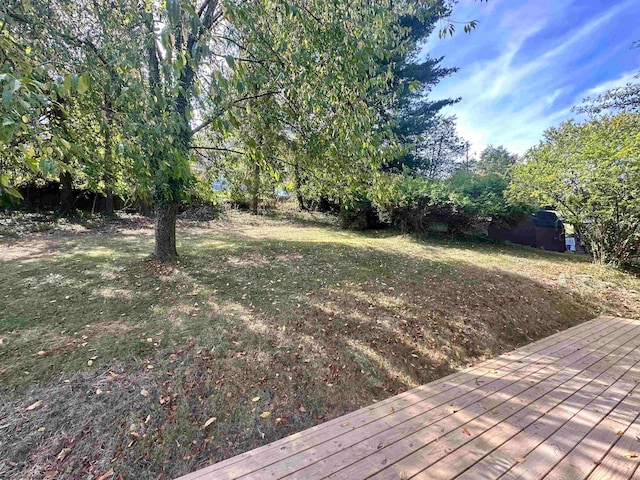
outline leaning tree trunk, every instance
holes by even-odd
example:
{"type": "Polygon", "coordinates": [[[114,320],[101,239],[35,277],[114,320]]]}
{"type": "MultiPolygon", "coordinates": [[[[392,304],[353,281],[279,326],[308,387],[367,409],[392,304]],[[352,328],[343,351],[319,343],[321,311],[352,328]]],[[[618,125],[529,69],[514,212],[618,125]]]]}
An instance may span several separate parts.
{"type": "Polygon", "coordinates": [[[72,176],[70,172],[66,171],[60,174],[60,181],[62,188],[60,196],[60,210],[62,215],[65,215],[72,211],[74,207],[73,198],[73,193],[72,176]]]}
{"type": "Polygon", "coordinates": [[[299,210],[302,211],[307,210],[304,203],[304,199],[301,190],[302,181],[301,181],[299,169],[299,165],[300,164],[296,163],[294,169],[294,186],[299,210]]]}
{"type": "Polygon", "coordinates": [[[104,213],[111,216],[114,212],[114,202],[113,193],[110,182],[112,182],[112,177],[111,172],[113,160],[112,141],[112,121],[113,113],[111,100],[107,93],[105,93],[105,97],[104,108],[107,120],[104,130],[104,166],[105,170],[104,180],[107,186],[105,193],[105,209],[104,213]]]}
{"type": "Polygon", "coordinates": [[[172,261],[177,257],[176,240],[176,218],[178,210],[178,202],[172,201],[165,205],[160,205],[156,206],[155,232],[155,246],[154,257],[159,260],[165,262],[172,261]]]}
{"type": "Polygon", "coordinates": [[[260,184],[260,165],[256,162],[253,169],[253,188],[251,206],[252,213],[255,215],[258,215],[259,198],[260,184]]]}
{"type": "Polygon", "coordinates": [[[114,197],[111,188],[107,188],[105,194],[106,197],[105,202],[105,209],[104,213],[107,215],[113,215],[114,211],[114,197]]]}
{"type": "Polygon", "coordinates": [[[152,216],[152,203],[145,198],[140,198],[138,202],[137,208],[140,215],[148,217],[152,216]]]}

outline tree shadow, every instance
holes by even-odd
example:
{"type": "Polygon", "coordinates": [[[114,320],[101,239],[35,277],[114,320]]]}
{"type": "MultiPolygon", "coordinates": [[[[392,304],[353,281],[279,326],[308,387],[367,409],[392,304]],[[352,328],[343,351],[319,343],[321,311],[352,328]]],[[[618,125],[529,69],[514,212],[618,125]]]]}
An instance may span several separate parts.
{"type": "MultiPolygon", "coordinates": [[[[148,236],[124,234],[71,238],[52,256],[45,254],[19,260],[0,258],[0,280],[10,286],[2,300],[0,323],[0,378],[4,395],[13,408],[23,407],[26,388],[33,399],[70,374],[89,370],[106,375],[114,362],[126,362],[132,370],[153,373],[149,389],[155,397],[145,407],[160,424],[158,436],[149,436],[134,453],[163,452],[161,463],[149,461],[136,468],[130,455],[118,452],[120,465],[133,473],[176,476],[204,462],[221,459],[432,380],[595,316],[602,306],[586,302],[563,287],[552,288],[529,277],[438,256],[435,247],[411,242],[420,252],[408,252],[375,243],[396,238],[388,232],[340,236],[303,240],[288,238],[288,232],[259,234],[243,229],[212,231],[203,229],[182,233],[180,263],[168,267],[144,260],[153,239],[148,236]],[[185,448],[175,448],[175,440],[181,445],[199,442],[185,461],[185,448]],[[218,417],[212,433],[201,428],[209,417],[218,417]],[[265,422],[256,415],[262,410],[270,412],[273,421],[265,422]],[[167,395],[177,411],[157,402],[167,395]]],[[[106,435],[124,435],[112,449],[127,444],[126,425],[102,425],[106,435]]]]}

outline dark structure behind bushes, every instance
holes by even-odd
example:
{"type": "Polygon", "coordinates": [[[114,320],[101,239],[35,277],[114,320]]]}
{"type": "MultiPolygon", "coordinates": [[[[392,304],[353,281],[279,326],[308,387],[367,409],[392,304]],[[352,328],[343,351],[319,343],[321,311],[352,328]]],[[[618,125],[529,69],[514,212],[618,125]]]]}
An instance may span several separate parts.
{"type": "Polygon", "coordinates": [[[546,250],[562,252],[566,251],[565,232],[563,224],[554,212],[542,210],[532,215],[524,215],[509,221],[502,219],[493,219],[489,225],[488,232],[488,236],[493,239],[508,241],[515,244],[527,245],[536,248],[541,248],[546,250]]]}
{"type": "MultiPolygon", "coordinates": [[[[33,210],[38,210],[53,211],[59,209],[61,201],[61,192],[60,183],[56,182],[48,182],[43,185],[39,185],[32,183],[22,186],[18,189],[23,198],[20,204],[21,207],[33,210]]],[[[106,204],[106,197],[99,193],[95,193],[82,189],[73,189],[72,193],[74,209],[78,210],[91,211],[97,213],[104,212],[106,204]]],[[[114,195],[113,199],[114,209],[117,210],[124,208],[125,204],[124,200],[114,195]]]]}

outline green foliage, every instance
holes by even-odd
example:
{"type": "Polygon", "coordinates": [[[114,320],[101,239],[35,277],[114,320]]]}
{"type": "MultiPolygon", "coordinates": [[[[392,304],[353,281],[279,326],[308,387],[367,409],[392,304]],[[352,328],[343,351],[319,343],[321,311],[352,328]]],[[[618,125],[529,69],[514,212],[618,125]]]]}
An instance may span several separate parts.
{"type": "Polygon", "coordinates": [[[453,235],[467,235],[475,225],[485,222],[494,217],[508,218],[531,211],[531,207],[523,203],[507,203],[504,194],[509,182],[505,176],[496,173],[484,174],[460,170],[448,179],[432,180],[407,175],[393,178],[383,187],[377,190],[376,205],[385,221],[398,225],[405,231],[429,235],[437,225],[445,225],[447,232],[453,235]]]}
{"type": "Polygon", "coordinates": [[[407,151],[404,155],[388,165],[396,170],[401,167],[399,171],[408,170],[415,174],[432,180],[445,178],[453,173],[459,166],[459,160],[466,151],[468,147],[467,143],[456,133],[455,118],[438,115],[432,118],[424,131],[411,137],[406,140],[407,151]]]}
{"type": "MultiPolygon", "coordinates": [[[[309,0],[302,7],[298,0],[203,1],[183,0],[138,3],[101,0],[53,0],[49,2],[13,2],[2,4],[0,23],[4,53],[0,70],[3,89],[3,150],[11,150],[11,167],[30,167],[42,174],[66,173],[96,192],[126,192],[141,199],[151,197],[158,208],[169,210],[187,196],[195,181],[191,169],[201,146],[213,151],[234,150],[259,178],[269,175],[277,182],[292,174],[336,198],[363,194],[371,186],[382,164],[404,149],[387,116],[395,117],[447,72],[433,59],[421,64],[411,60],[419,41],[431,32],[437,19],[448,16],[450,3],[429,0],[368,2],[309,0]]],[[[442,105],[423,104],[416,113],[421,123],[442,105]]],[[[167,239],[176,238],[171,214],[166,217],[167,239]]],[[[208,160],[229,162],[229,155],[222,153],[208,160]]],[[[2,175],[3,185],[15,178],[2,175]]]]}
{"type": "Polygon", "coordinates": [[[338,214],[341,228],[352,230],[365,230],[379,228],[384,225],[381,221],[377,210],[372,201],[366,198],[358,198],[358,199],[342,206],[338,214]]]}
{"type": "Polygon", "coordinates": [[[526,162],[515,166],[512,173],[513,178],[509,190],[509,198],[520,201],[529,201],[543,205],[554,205],[566,221],[573,224],[597,262],[619,264],[631,262],[637,254],[640,242],[640,114],[622,113],[614,116],[604,116],[580,124],[570,121],[563,123],[560,127],[547,130],[541,143],[526,154],[526,162]]]}
{"type": "Polygon", "coordinates": [[[480,158],[475,166],[475,169],[480,172],[489,174],[508,175],[509,168],[513,165],[518,162],[519,159],[517,155],[510,152],[503,146],[496,147],[492,145],[488,145],[483,151],[480,156],[480,158]]]}
{"type": "Polygon", "coordinates": [[[32,49],[27,40],[17,33],[15,15],[21,15],[29,11],[29,6],[23,6],[18,2],[8,1],[0,5],[0,91],[2,95],[0,106],[0,205],[14,202],[20,199],[20,193],[13,187],[12,172],[25,169],[32,170],[38,169],[39,163],[33,148],[23,140],[30,137],[31,130],[38,118],[38,111],[47,101],[46,91],[48,87],[42,83],[42,68],[33,60],[32,49]]]}

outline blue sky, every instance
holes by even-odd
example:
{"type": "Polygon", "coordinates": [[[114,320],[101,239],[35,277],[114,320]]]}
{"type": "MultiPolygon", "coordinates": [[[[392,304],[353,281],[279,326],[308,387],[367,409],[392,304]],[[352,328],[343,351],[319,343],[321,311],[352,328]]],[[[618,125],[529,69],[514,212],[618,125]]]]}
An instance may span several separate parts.
{"type": "Polygon", "coordinates": [[[462,97],[462,101],[443,112],[457,115],[459,133],[472,144],[471,150],[479,153],[487,144],[502,145],[521,154],[539,141],[544,130],[574,116],[570,107],[580,103],[583,98],[632,81],[640,69],[640,50],[631,48],[632,41],[640,40],[640,0],[491,0],[482,3],[472,0],[462,0],[454,9],[453,21],[479,20],[478,27],[469,35],[463,33],[461,24],[452,38],[440,39],[435,31],[423,49],[433,57],[444,56],[443,66],[459,66],[460,71],[445,79],[434,89],[430,98],[462,97]]]}

